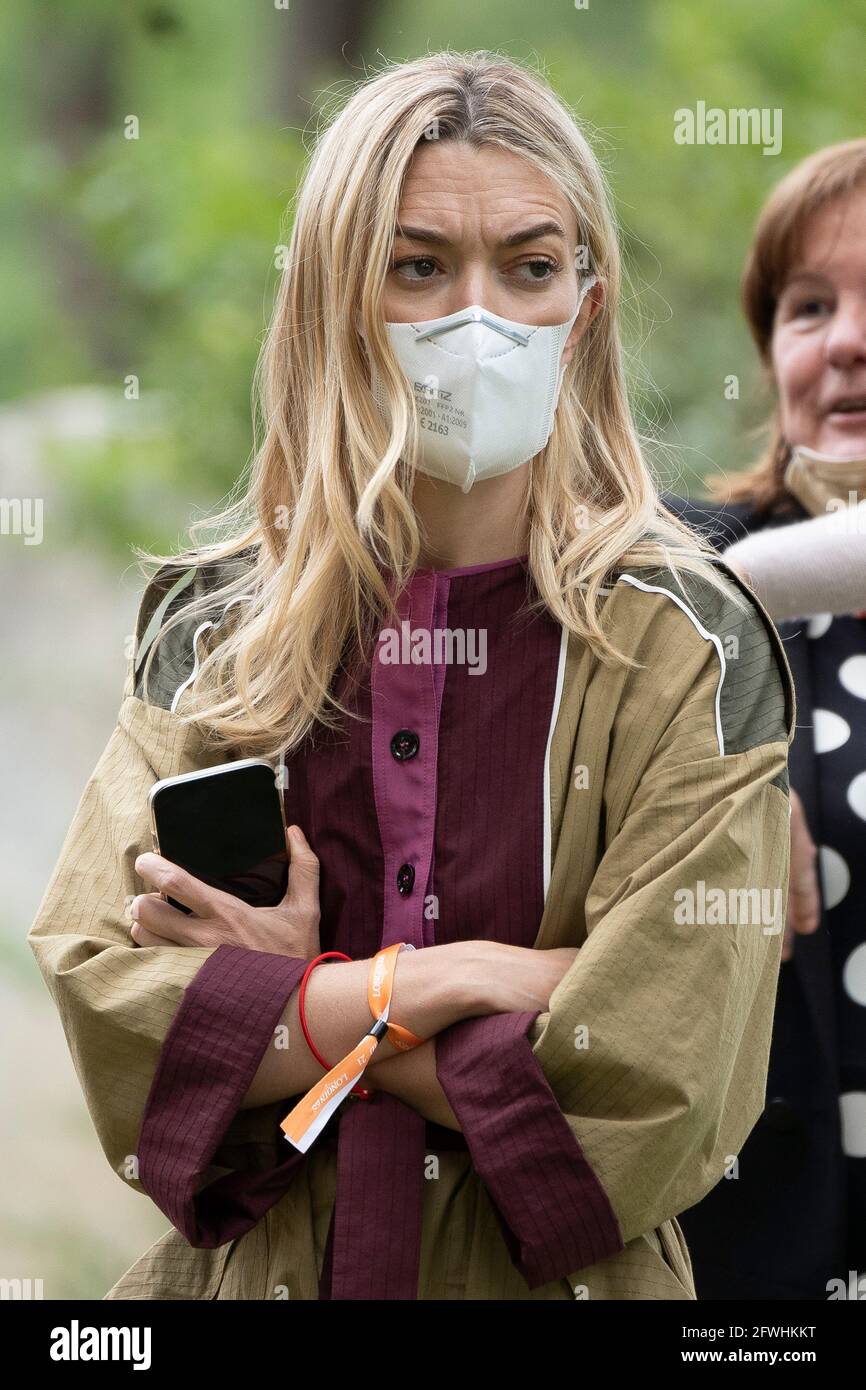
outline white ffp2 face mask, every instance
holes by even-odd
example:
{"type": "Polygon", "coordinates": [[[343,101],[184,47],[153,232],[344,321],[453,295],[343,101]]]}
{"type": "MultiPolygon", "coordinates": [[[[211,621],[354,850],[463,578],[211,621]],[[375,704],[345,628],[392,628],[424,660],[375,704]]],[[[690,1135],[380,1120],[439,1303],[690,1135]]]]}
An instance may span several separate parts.
{"type": "MultiPolygon", "coordinates": [[[[427,474],[459,486],[464,493],[477,481],[511,471],[536,455],[550,438],[565,369],[560,363],[562,350],[587,293],[598,277],[591,275],[583,282],[574,314],[563,324],[540,326],[510,321],[475,304],[438,319],[410,323],[385,323],[396,356],[414,391],[419,421],[419,467],[427,474]]],[[[381,380],[373,364],[371,386],[377,406],[387,421],[388,412],[381,380]]]]}

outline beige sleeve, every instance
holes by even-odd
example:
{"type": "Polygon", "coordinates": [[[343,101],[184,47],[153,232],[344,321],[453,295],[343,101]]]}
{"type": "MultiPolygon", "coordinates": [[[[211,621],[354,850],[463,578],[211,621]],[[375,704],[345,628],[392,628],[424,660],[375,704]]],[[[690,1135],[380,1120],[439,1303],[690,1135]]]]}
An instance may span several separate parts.
{"type": "Polygon", "coordinates": [[[214,948],[181,947],[139,950],[129,936],[128,904],[135,895],[149,890],[133,869],[138,854],[152,848],[147,794],[156,779],[201,766],[201,744],[192,727],[182,725],[179,717],[125,694],[111,735],[85,787],[27,939],[57,1007],[86,1102],[108,1161],[116,1172],[140,1192],[135,1165],[138,1131],[160,1050],[185,989],[214,948]]]}
{"type": "MultiPolygon", "coordinates": [[[[140,655],[147,647],[145,630],[166,590],[155,582],[144,591],[137,618],[135,651],[130,652],[117,721],[80,798],[27,939],[58,1010],[86,1103],[108,1161],[121,1178],[140,1193],[146,1191],[137,1176],[137,1148],[144,1111],[165,1040],[188,986],[216,947],[137,948],[129,935],[128,905],[133,897],[149,889],[133,868],[137,855],[152,848],[148,794],[155,780],[223,762],[227,754],[207,748],[200,728],[159,705],[147,703],[133,694],[140,655]]],[[[274,1106],[240,1111],[227,1128],[215,1164],[235,1168],[268,1161],[274,1124],[274,1106]]]]}

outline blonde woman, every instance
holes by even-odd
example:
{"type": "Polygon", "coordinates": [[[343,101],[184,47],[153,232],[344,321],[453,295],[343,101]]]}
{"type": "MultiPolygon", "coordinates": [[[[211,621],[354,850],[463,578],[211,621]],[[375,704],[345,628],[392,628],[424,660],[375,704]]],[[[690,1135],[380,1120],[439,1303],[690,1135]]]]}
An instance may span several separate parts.
{"type": "Polygon", "coordinates": [[[710,550],[661,507],[628,411],[618,333],[619,251],[604,178],[584,134],[543,79],[498,55],[445,53],[386,68],[361,85],[321,136],[300,189],[288,258],[261,363],[263,437],[245,499],[221,519],[224,537],[164,562],[145,592],[117,726],[87,788],[29,938],[58,1006],[105,1154],[121,1178],[160,1205],[172,1227],[110,1290],[106,1298],[477,1299],[694,1299],[691,1264],[676,1217],[717,1182],[761,1113],[788,872],[787,754],[795,714],[785,655],[766,613],[710,550]],[[146,796],[154,779],[242,756],[266,756],[281,778],[292,854],[288,891],[279,907],[251,909],[149,852],[146,796]],[[388,1031],[371,1002],[390,968],[388,1031]],[[367,1100],[343,1083],[361,1055],[367,1100]],[[305,1034],[298,1015],[298,986],[306,974],[305,1034]],[[306,972],[321,951],[349,955],[306,972]],[[287,1143],[287,1114],[303,1120],[287,1143]]]}

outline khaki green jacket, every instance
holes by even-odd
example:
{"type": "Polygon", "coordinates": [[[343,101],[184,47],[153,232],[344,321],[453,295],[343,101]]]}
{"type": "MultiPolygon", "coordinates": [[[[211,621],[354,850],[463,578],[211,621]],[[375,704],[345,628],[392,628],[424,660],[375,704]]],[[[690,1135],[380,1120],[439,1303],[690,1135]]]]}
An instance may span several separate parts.
{"type": "MultiPolygon", "coordinates": [[[[531,1046],[606,1207],[612,1253],[531,1288],[511,1257],[496,1215],[495,1182],[484,1183],[467,1151],[438,1153],[438,1179],[425,1185],[419,1298],[491,1299],[695,1299],[690,1260],[676,1217],[721,1181],[763,1109],[789,869],[788,749],[796,728],[794,686],[781,641],[763,607],[721,562],[717,563],[751,601],[745,615],[705,583],[684,593],[669,569],[638,569],[619,574],[603,609],[609,635],[642,669],[605,666],[571,635],[563,641],[560,697],[549,754],[550,879],[536,947],[580,946],[580,953],[528,1034],[531,1046]],[[761,891],[777,905],[773,926],[760,911],[761,891]]],[[[117,723],[86,786],[28,938],[61,1017],[84,1096],[108,1162],[124,1182],[147,1197],[136,1162],[142,1119],[164,1041],[186,990],[211,954],[211,948],[134,948],[128,933],[127,904],[144,887],[132,865],[151,844],[147,794],[156,779],[220,762],[197,725],[183,726],[171,699],[191,670],[191,629],[176,636],[162,661],[150,703],[142,699],[139,668],[168,583],[158,575],[144,593],[117,723]]],[[[287,1188],[258,1221],[217,1248],[196,1248],[174,1223],[105,1296],[118,1299],[315,1298],[334,1197],[336,1152],[314,1143],[287,1188]]],[[[198,1194],[226,1173],[265,1172],[274,1163],[276,1126],[288,1107],[284,1103],[236,1113],[189,1182],[198,1194]]],[[[553,1193],[538,1190],[538,1227],[569,1220],[553,1193]]],[[[505,1145],[502,1182],[509,1182],[505,1145]]]]}

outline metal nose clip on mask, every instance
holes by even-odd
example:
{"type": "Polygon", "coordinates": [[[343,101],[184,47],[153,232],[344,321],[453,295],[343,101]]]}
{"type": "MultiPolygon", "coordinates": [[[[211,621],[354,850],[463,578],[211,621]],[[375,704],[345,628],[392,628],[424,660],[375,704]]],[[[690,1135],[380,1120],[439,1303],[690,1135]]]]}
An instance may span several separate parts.
{"type": "MultiPolygon", "coordinates": [[[[419,468],[429,475],[459,486],[465,494],[475,482],[511,471],[536,455],[548,443],[566,367],[559,365],[563,347],[596,275],[584,279],[574,312],[565,323],[547,326],[529,325],[505,319],[475,304],[441,318],[414,323],[385,323],[396,356],[414,391],[419,423],[419,468]]],[[[378,408],[387,421],[388,411],[381,380],[373,364],[371,388],[378,408]]]]}

